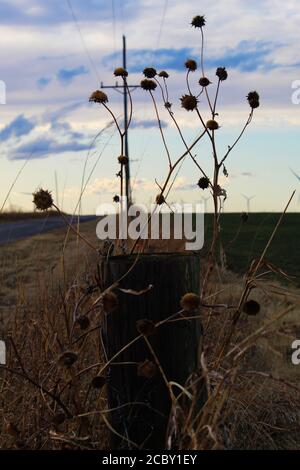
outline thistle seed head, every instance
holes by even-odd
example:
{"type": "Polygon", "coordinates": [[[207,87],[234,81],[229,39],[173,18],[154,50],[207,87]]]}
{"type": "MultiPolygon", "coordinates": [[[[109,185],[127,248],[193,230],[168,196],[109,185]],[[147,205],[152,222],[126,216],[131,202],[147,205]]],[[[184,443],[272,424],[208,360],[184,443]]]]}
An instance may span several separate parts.
{"type": "Polygon", "coordinates": [[[77,320],[77,324],[80,326],[81,330],[86,330],[90,325],[90,321],[88,317],[88,316],[85,315],[80,317],[77,320]]]}
{"type": "Polygon", "coordinates": [[[129,164],[128,163],[128,157],[123,155],[120,155],[118,158],[119,163],[123,165],[129,164]]]}
{"type": "Polygon", "coordinates": [[[188,70],[193,72],[196,71],[197,67],[197,63],[196,61],[192,59],[188,59],[185,63],[185,66],[188,70]]]}
{"type": "Polygon", "coordinates": [[[93,102],[97,103],[104,104],[108,102],[108,98],[106,94],[106,93],[103,92],[99,90],[95,90],[91,95],[89,99],[89,102],[93,102]]]}
{"type": "Polygon", "coordinates": [[[225,81],[228,77],[228,72],[227,72],[225,67],[220,67],[218,68],[217,68],[216,72],[216,76],[218,77],[220,81],[225,81]]]}
{"type": "Polygon", "coordinates": [[[167,72],[163,70],[164,71],[159,72],[158,76],[162,78],[169,78],[169,74],[167,72]]]}
{"type": "Polygon", "coordinates": [[[208,129],[212,131],[215,130],[219,129],[219,124],[214,120],[209,120],[208,122],[207,120],[206,126],[208,129]]]}
{"type": "Polygon", "coordinates": [[[209,179],[205,177],[203,177],[199,179],[198,184],[199,188],[203,190],[207,189],[209,186],[209,179]]]}
{"type": "Polygon", "coordinates": [[[188,111],[192,111],[196,109],[197,107],[198,101],[196,97],[192,95],[183,95],[181,98],[181,106],[188,111]]]}
{"type": "Polygon", "coordinates": [[[255,316],[259,313],[260,309],[260,305],[257,301],[253,300],[249,300],[243,304],[243,312],[250,316],[255,316]]]}
{"type": "Polygon", "coordinates": [[[143,72],[144,76],[149,79],[153,78],[157,75],[157,71],[153,68],[152,67],[148,67],[143,70],[143,72]]]}
{"type": "Polygon", "coordinates": [[[106,383],[106,378],[103,376],[95,376],[92,380],[91,382],[91,386],[94,388],[99,389],[103,388],[103,387],[106,383]]]}
{"type": "Polygon", "coordinates": [[[186,293],[181,299],[180,304],[183,310],[187,312],[191,312],[196,310],[199,308],[200,302],[200,298],[197,294],[191,293],[186,293]]]}
{"type": "Polygon", "coordinates": [[[77,353],[70,351],[65,351],[59,358],[59,364],[64,367],[69,368],[77,361],[78,357],[77,353]]]}
{"type": "Polygon", "coordinates": [[[154,91],[156,89],[157,85],[155,82],[155,81],[148,79],[143,79],[140,84],[142,89],[143,89],[147,91],[154,91]]]}
{"type": "Polygon", "coordinates": [[[145,319],[141,319],[143,320],[139,320],[136,322],[136,326],[139,333],[144,335],[145,336],[150,336],[154,334],[155,330],[155,325],[151,320],[145,319]]]}
{"type": "Polygon", "coordinates": [[[122,67],[119,67],[114,70],[114,75],[117,77],[122,77],[124,78],[128,76],[128,74],[127,70],[122,67]]]}
{"type": "Polygon", "coordinates": [[[199,80],[199,85],[202,87],[206,87],[210,84],[211,84],[210,80],[206,77],[201,77],[199,80]]]}
{"type": "Polygon", "coordinates": [[[38,210],[44,211],[50,209],[52,206],[54,201],[53,200],[51,193],[47,190],[40,189],[34,193],[33,196],[33,202],[38,210]]]}
{"type": "Polygon", "coordinates": [[[162,205],[165,201],[165,199],[163,195],[160,194],[156,196],[156,204],[158,205],[162,205]]]}
{"type": "Polygon", "coordinates": [[[157,368],[156,364],[151,361],[147,360],[146,360],[143,362],[138,364],[137,371],[137,375],[148,379],[152,379],[157,373],[157,368]]]}
{"type": "Polygon", "coordinates": [[[194,17],[191,23],[192,26],[196,28],[201,28],[205,26],[206,22],[205,17],[203,16],[198,15],[194,17]]]}
{"type": "Polygon", "coordinates": [[[103,303],[103,308],[106,313],[109,313],[113,311],[117,308],[118,304],[118,298],[115,293],[111,291],[106,291],[102,299],[103,303]]]}
{"type": "Polygon", "coordinates": [[[259,94],[255,91],[251,91],[253,92],[249,92],[248,96],[247,94],[247,99],[249,104],[252,109],[255,109],[259,107],[260,105],[259,98],[260,100],[259,94]]]}

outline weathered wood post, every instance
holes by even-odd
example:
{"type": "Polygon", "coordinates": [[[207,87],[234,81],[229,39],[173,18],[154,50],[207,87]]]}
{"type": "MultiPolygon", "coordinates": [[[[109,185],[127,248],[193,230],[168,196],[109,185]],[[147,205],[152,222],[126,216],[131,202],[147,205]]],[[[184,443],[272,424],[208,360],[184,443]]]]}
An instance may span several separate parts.
{"type": "MultiPolygon", "coordinates": [[[[148,319],[156,323],[181,310],[180,301],[183,295],[189,292],[199,293],[199,255],[190,253],[184,254],[175,254],[147,254],[141,255],[136,265],[120,283],[119,288],[140,291],[152,284],[154,288],[139,296],[118,291],[118,308],[107,316],[104,331],[104,339],[108,360],[138,335],[137,320],[148,319]]],[[[115,360],[110,367],[108,375],[108,407],[115,410],[110,413],[110,423],[118,434],[127,438],[123,439],[111,433],[111,448],[131,448],[130,440],[145,449],[166,449],[166,433],[171,402],[168,390],[159,369],[153,378],[151,368],[140,365],[146,361],[156,362],[145,340],[141,338],[115,360]]],[[[202,330],[199,315],[197,319],[183,320],[167,323],[155,329],[155,334],[148,338],[168,380],[184,385],[187,379],[199,366],[199,347],[202,330]]],[[[105,285],[108,286],[123,276],[131,268],[136,256],[111,257],[101,268],[104,273],[105,285]]]]}

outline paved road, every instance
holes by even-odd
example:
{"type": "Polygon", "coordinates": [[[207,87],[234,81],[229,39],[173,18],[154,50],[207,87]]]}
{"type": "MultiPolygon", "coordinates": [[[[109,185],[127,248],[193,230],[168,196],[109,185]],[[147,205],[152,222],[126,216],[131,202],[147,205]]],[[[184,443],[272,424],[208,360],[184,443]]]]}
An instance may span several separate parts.
{"type": "MultiPolygon", "coordinates": [[[[34,219],[29,219],[21,221],[6,223],[0,223],[0,245],[2,245],[15,241],[19,240],[39,234],[48,232],[49,231],[66,226],[66,224],[61,217],[57,216],[53,216],[48,218],[34,219]]],[[[96,219],[96,216],[81,216],[81,222],[85,222],[96,219]]],[[[75,224],[77,221],[77,216],[74,220],[75,224]]],[[[68,220],[71,221],[71,217],[68,217],[68,220]]]]}

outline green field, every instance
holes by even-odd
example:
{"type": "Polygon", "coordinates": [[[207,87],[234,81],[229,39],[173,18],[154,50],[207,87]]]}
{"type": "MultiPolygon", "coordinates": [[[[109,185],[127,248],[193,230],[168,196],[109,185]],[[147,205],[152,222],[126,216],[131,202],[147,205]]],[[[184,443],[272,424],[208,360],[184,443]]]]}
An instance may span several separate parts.
{"type": "MultiPolygon", "coordinates": [[[[226,253],[228,269],[240,273],[245,272],[253,259],[259,257],[267,243],[280,216],[278,213],[253,213],[249,215],[249,220],[241,226],[239,234],[233,243],[229,243],[236,235],[241,223],[241,215],[236,213],[221,214],[221,225],[222,241],[226,253]]],[[[294,277],[294,280],[299,286],[300,282],[300,240],[298,231],[300,228],[300,213],[289,213],[284,216],[283,221],[277,232],[274,240],[265,258],[288,274],[294,277]]],[[[212,214],[205,215],[205,231],[206,237],[204,250],[207,248],[210,236],[212,223],[212,214]]]]}

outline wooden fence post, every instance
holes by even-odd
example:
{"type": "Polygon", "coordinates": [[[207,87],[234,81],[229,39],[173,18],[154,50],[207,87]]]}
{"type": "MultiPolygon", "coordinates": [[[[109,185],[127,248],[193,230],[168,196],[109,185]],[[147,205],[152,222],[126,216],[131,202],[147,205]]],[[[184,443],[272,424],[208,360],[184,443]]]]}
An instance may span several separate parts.
{"type": "MultiPolygon", "coordinates": [[[[115,360],[109,369],[108,376],[108,405],[110,409],[116,409],[109,414],[110,423],[117,433],[125,438],[118,437],[115,433],[111,433],[111,448],[134,448],[130,441],[145,449],[166,449],[166,433],[170,408],[170,394],[159,370],[152,378],[151,364],[156,362],[144,338],[141,338],[115,360]]],[[[118,289],[118,308],[106,317],[103,336],[107,357],[110,358],[138,335],[137,324],[138,320],[147,319],[156,323],[181,310],[180,300],[183,295],[189,292],[199,293],[199,255],[189,253],[185,254],[149,254],[141,255],[136,265],[120,283],[119,288],[140,291],[152,284],[153,288],[142,295],[137,296],[118,289]]],[[[182,315],[181,320],[167,323],[155,329],[155,334],[148,338],[168,380],[184,385],[187,379],[199,366],[199,347],[202,330],[200,319],[184,320],[182,315]]],[[[134,262],[135,256],[112,257],[103,263],[102,270],[106,287],[122,277],[130,268],[134,262]]]]}

